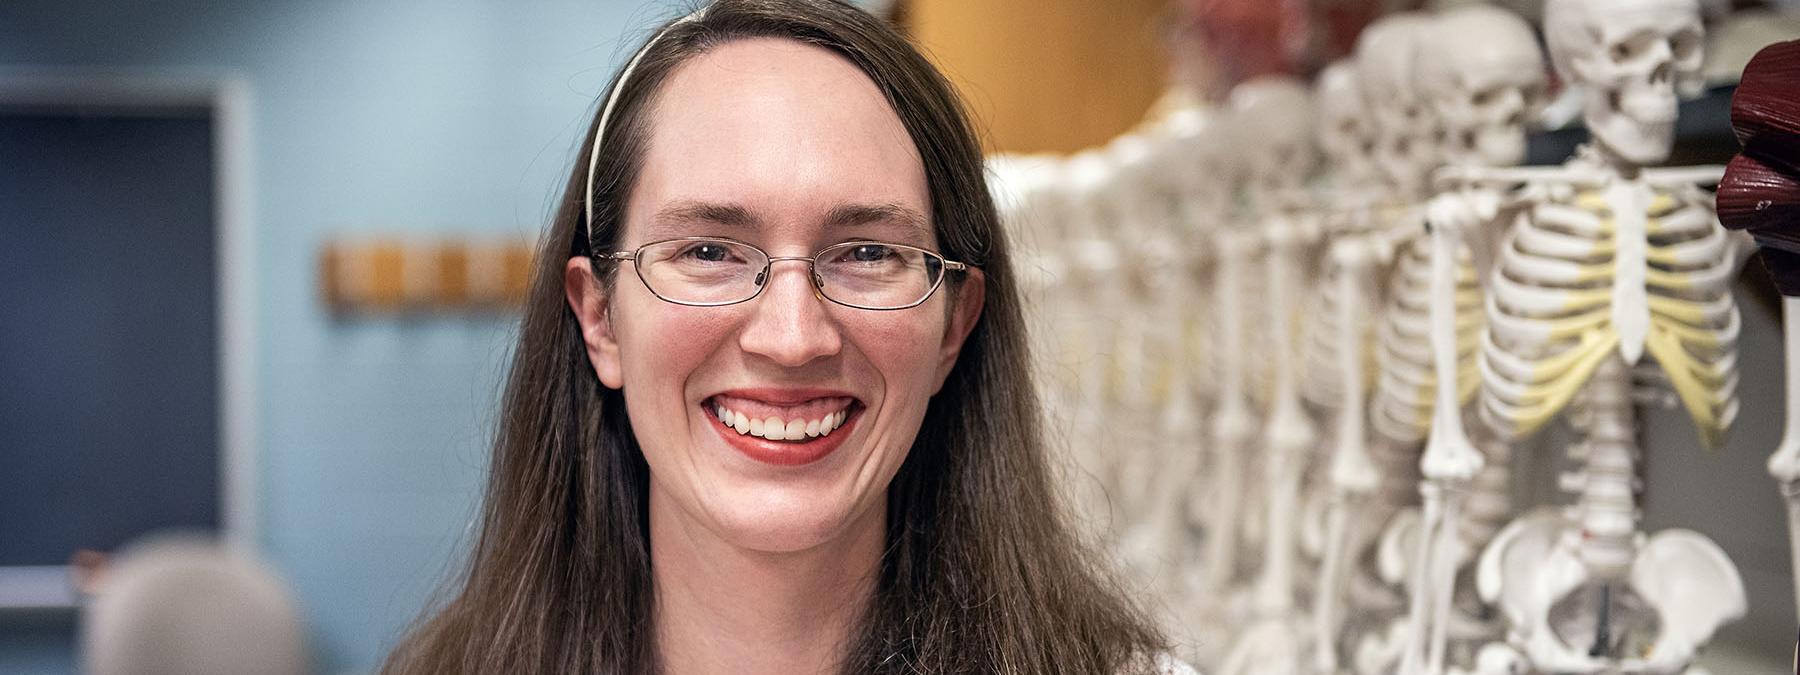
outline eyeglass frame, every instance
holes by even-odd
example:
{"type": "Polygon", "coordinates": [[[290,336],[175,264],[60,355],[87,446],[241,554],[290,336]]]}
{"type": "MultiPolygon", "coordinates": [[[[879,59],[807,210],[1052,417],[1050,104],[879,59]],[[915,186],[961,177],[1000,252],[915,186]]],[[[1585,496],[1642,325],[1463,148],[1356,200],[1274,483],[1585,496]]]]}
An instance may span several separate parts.
{"type": "Polygon", "coordinates": [[[940,253],[916,246],[873,240],[853,240],[825,246],[809,256],[773,256],[756,245],[727,237],[705,236],[687,236],[648,242],[632,250],[598,254],[598,258],[613,262],[632,262],[636,275],[645,288],[660,300],[681,306],[700,307],[720,307],[744,303],[756,299],[770,284],[773,264],[778,261],[804,261],[808,263],[808,276],[816,296],[838,305],[865,311],[894,311],[914,308],[927,302],[943,284],[950,272],[966,272],[977,268],[966,263],[951,260],[940,253]],[[700,303],[673,300],[657,291],[643,275],[643,268],[637,258],[644,250],[654,246],[683,241],[694,242],[718,241],[742,245],[763,255],[765,262],[759,274],[765,278],[765,283],[756,284],[756,291],[745,298],[724,302],[700,303]],[[872,244],[916,251],[941,260],[944,268],[927,291],[916,301],[909,304],[891,307],[870,307],[852,304],[833,298],[824,292],[822,279],[817,272],[818,256],[830,250],[864,244],[872,244]]]}

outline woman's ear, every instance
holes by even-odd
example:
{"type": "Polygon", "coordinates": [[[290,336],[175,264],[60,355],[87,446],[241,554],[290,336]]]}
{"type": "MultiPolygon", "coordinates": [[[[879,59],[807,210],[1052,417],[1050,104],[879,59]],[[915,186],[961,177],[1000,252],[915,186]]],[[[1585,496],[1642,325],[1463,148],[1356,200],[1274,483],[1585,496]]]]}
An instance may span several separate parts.
{"type": "Polygon", "coordinates": [[[940,361],[937,370],[933,396],[940,390],[956,362],[963,344],[980,317],[985,301],[985,277],[979,268],[969,267],[965,273],[965,277],[953,297],[954,305],[950,313],[950,321],[940,348],[940,361]]]}
{"type": "Polygon", "coordinates": [[[611,328],[609,299],[593,272],[591,260],[584,256],[573,256],[566,262],[564,280],[567,301],[579,324],[587,354],[601,383],[616,390],[622,387],[622,374],[618,345],[611,328]]]}

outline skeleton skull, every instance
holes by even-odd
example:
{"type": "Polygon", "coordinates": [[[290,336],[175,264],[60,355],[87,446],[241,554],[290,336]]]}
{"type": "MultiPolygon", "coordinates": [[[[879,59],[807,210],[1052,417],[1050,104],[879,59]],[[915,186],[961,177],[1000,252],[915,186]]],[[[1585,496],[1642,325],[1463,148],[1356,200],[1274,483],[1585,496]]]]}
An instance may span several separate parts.
{"type": "Polygon", "coordinates": [[[1390,183],[1404,194],[1416,194],[1423,189],[1425,175],[1438,163],[1437,130],[1434,117],[1419,96],[1415,81],[1415,67],[1422,43],[1431,26],[1430,20],[1422,13],[1402,13],[1389,15],[1370,24],[1359,36],[1354,57],[1368,107],[1376,120],[1377,136],[1376,156],[1390,183]]]}
{"type": "Polygon", "coordinates": [[[1343,186],[1363,185],[1374,178],[1375,167],[1372,155],[1375,142],[1374,131],[1368,118],[1364,97],[1353,62],[1341,60],[1332,64],[1319,74],[1313,90],[1317,108],[1315,135],[1318,146],[1331,166],[1339,184],[1343,186]]]}
{"type": "Polygon", "coordinates": [[[1147,232],[1159,230],[1166,224],[1166,194],[1156,166],[1158,145],[1139,133],[1127,133],[1116,138],[1101,151],[1111,166],[1107,181],[1106,192],[1116,201],[1120,222],[1111,225],[1107,234],[1130,240],[1140,237],[1147,232]]]}
{"type": "Polygon", "coordinates": [[[1437,17],[1419,63],[1419,87],[1440,122],[1444,135],[1443,151],[1447,161],[1492,166],[1511,166],[1523,162],[1525,153],[1525,122],[1542,99],[1545,82],[1544,62],[1531,27],[1522,19],[1509,12],[1487,5],[1469,5],[1448,10],[1437,17]]]}
{"type": "Polygon", "coordinates": [[[1223,116],[1212,115],[1191,108],[1175,111],[1159,127],[1164,139],[1158,170],[1171,185],[1170,189],[1179,196],[1179,201],[1190,217],[1183,222],[1188,226],[1195,226],[1193,213],[1222,208],[1231,170],[1227,160],[1236,156],[1228,144],[1228,136],[1222,128],[1223,116]]]}
{"type": "Polygon", "coordinates": [[[1617,156],[1641,166],[1665,161],[1671,148],[1677,108],[1676,81],[1697,77],[1701,65],[1703,29],[1697,0],[1548,0],[1545,10],[1545,28],[1551,56],[1560,75],[1586,89],[1584,119],[1598,143],[1617,156]]]}
{"type": "Polygon", "coordinates": [[[1312,133],[1312,101],[1307,89],[1297,80],[1288,77],[1268,76],[1249,80],[1233,88],[1228,101],[1237,131],[1244,139],[1254,139],[1260,147],[1249,149],[1244,176],[1248,190],[1270,196],[1300,188],[1315,160],[1312,133]]]}

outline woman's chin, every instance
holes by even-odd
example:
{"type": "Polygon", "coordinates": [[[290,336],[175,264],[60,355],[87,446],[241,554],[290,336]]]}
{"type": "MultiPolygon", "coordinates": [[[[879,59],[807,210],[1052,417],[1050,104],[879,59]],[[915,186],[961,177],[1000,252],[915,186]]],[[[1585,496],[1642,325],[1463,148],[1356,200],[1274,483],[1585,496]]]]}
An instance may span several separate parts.
{"type": "MultiPolygon", "coordinates": [[[[738,548],[769,553],[794,553],[813,549],[844,538],[867,519],[857,517],[855,505],[836,495],[827,496],[808,491],[803,494],[781,489],[763,489],[731,499],[711,498],[705,509],[711,514],[712,526],[717,536],[738,548]]],[[[872,527],[881,528],[877,520],[872,527]]]]}

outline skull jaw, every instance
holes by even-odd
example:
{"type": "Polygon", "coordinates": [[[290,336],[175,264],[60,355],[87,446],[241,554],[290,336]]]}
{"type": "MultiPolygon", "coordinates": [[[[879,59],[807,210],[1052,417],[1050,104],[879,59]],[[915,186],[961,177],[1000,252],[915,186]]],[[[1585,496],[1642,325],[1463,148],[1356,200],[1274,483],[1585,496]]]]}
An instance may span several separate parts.
{"type": "Polygon", "coordinates": [[[1526,140],[1524,130],[1518,127],[1506,126],[1495,126],[1478,132],[1474,149],[1475,160],[1486,166],[1515,166],[1524,162],[1526,154],[1526,140]]]}
{"type": "Polygon", "coordinates": [[[1525,160],[1527,148],[1526,133],[1522,126],[1499,123],[1493,123],[1474,126],[1466,132],[1458,133],[1456,141],[1450,145],[1456,149],[1446,158],[1456,163],[1494,167],[1518,166],[1525,160]]]}
{"type": "MultiPolygon", "coordinates": [[[[1674,137],[1674,116],[1658,114],[1647,115],[1634,111],[1640,106],[1626,106],[1622,109],[1615,108],[1604,91],[1589,94],[1585,120],[1595,141],[1611,154],[1634,166],[1651,166],[1660,164],[1667,160],[1672,148],[1674,137]],[[1661,118],[1647,120],[1642,117],[1661,118]]],[[[1675,103],[1671,97],[1668,107],[1672,109],[1675,103]]]]}
{"type": "Polygon", "coordinates": [[[1360,180],[1368,171],[1369,157],[1374,141],[1368,137],[1369,133],[1358,127],[1360,120],[1353,120],[1347,123],[1327,125],[1316,134],[1316,143],[1321,157],[1341,175],[1355,175],[1360,180]]]}
{"type": "Polygon", "coordinates": [[[1402,195],[1412,196],[1421,194],[1425,191],[1426,179],[1425,172],[1419,167],[1416,159],[1401,153],[1391,151],[1381,157],[1380,172],[1393,189],[1402,195]]]}
{"type": "Polygon", "coordinates": [[[1429,172],[1436,164],[1442,152],[1442,147],[1436,147],[1419,132],[1424,123],[1413,126],[1400,127],[1403,131],[1387,130],[1386,137],[1379,142],[1374,154],[1380,173],[1399,194],[1410,196],[1421,195],[1426,189],[1429,172]]]}

